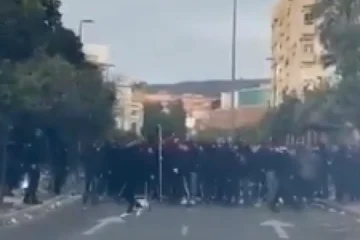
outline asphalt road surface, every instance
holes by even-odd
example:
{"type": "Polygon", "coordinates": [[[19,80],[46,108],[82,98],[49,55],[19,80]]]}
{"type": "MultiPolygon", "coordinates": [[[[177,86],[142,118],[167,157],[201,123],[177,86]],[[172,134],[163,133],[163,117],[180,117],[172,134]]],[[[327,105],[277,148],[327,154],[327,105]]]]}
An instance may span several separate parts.
{"type": "Polygon", "coordinates": [[[308,208],[303,211],[284,210],[279,213],[270,212],[266,207],[252,208],[232,208],[217,206],[198,206],[190,209],[180,206],[153,205],[151,211],[146,211],[128,216],[122,215],[126,207],[110,203],[105,203],[84,211],[79,204],[74,204],[40,219],[12,228],[0,229],[0,240],[13,240],[17,239],[32,240],[111,240],[115,239],[134,240],[152,239],[157,240],[175,240],[179,239],[200,240],[265,240],[291,239],[296,240],[360,240],[360,223],[353,217],[335,212],[313,208],[308,208]]]}

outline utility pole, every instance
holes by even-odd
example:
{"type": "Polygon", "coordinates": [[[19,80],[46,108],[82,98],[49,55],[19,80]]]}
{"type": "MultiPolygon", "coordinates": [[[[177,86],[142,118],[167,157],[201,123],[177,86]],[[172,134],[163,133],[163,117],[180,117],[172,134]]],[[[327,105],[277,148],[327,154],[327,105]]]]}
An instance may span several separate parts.
{"type": "Polygon", "coordinates": [[[159,201],[162,202],[163,198],[163,145],[162,147],[163,137],[162,128],[161,124],[159,124],[157,125],[158,143],[158,173],[159,195],[159,201]]]}
{"type": "MultiPolygon", "coordinates": [[[[237,0],[233,0],[233,4],[232,25],[232,37],[231,58],[231,80],[233,84],[233,86],[235,86],[236,78],[236,50],[237,30],[237,7],[238,3],[237,0]]],[[[236,94],[235,89],[231,88],[231,120],[232,126],[231,128],[233,132],[232,134],[233,138],[235,136],[236,126],[236,108],[235,104],[236,94]]]]}

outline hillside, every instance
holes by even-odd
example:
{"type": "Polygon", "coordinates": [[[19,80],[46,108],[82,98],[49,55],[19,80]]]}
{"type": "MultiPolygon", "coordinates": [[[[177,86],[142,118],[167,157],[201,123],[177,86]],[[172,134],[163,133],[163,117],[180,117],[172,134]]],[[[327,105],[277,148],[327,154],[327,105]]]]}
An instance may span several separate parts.
{"type": "Polygon", "coordinates": [[[236,81],[224,80],[217,80],[195,81],[188,81],[180,82],[172,84],[149,84],[147,87],[148,92],[155,93],[161,91],[165,91],[174,94],[181,94],[186,93],[201,94],[210,97],[214,97],[219,96],[219,93],[233,90],[237,90],[245,88],[256,87],[262,84],[267,84],[271,81],[268,79],[241,79],[236,81]]]}

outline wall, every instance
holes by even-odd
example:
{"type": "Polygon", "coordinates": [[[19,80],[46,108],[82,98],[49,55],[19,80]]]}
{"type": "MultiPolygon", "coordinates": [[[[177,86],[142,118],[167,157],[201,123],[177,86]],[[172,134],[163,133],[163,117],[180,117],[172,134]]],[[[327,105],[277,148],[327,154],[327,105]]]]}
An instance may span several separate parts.
{"type": "MultiPolygon", "coordinates": [[[[220,108],[223,109],[231,109],[232,107],[232,92],[221,92],[220,95],[220,104],[221,104],[220,108]]],[[[234,101],[234,105],[235,109],[239,105],[238,98],[239,91],[234,91],[233,93],[235,96],[234,101]]]]}
{"type": "Polygon", "coordinates": [[[109,47],[105,45],[95,44],[85,44],[83,47],[83,51],[87,60],[96,64],[108,64],[110,61],[110,54],[109,47]]]}
{"type": "Polygon", "coordinates": [[[209,112],[209,117],[203,124],[206,128],[213,129],[231,130],[234,126],[236,128],[249,127],[258,124],[265,115],[269,107],[259,105],[255,106],[245,107],[244,106],[234,110],[228,109],[220,109],[214,110],[209,112]]]}
{"type": "Polygon", "coordinates": [[[270,86],[265,86],[263,87],[255,88],[243,89],[239,91],[238,96],[237,95],[238,99],[239,106],[256,105],[262,105],[267,106],[270,104],[271,98],[271,90],[270,86]]]}

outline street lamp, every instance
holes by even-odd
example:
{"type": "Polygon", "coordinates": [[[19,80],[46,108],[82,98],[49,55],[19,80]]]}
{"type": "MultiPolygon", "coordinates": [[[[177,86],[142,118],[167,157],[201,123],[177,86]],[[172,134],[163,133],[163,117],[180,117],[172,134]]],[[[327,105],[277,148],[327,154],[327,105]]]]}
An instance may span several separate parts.
{"type": "MultiPolygon", "coordinates": [[[[234,84],[235,83],[236,79],[236,49],[237,29],[237,0],[233,0],[233,5],[232,24],[232,38],[231,57],[231,80],[234,84]]],[[[231,97],[232,115],[232,129],[235,133],[236,123],[236,113],[235,98],[236,98],[234,89],[232,89],[231,97]]]]}
{"type": "MultiPolygon", "coordinates": [[[[163,198],[163,129],[161,123],[157,124],[157,129],[158,147],[158,156],[157,154],[158,160],[158,171],[159,179],[158,177],[159,191],[159,201],[162,202],[163,198]]],[[[163,113],[167,115],[170,114],[170,110],[165,106],[163,106],[162,110],[162,114],[163,113]]]]}
{"type": "Polygon", "coordinates": [[[78,35],[80,40],[81,41],[82,41],[83,29],[83,25],[86,24],[93,24],[95,21],[91,19],[83,19],[79,21],[78,35]]]}
{"type": "Polygon", "coordinates": [[[157,125],[158,149],[158,171],[159,179],[158,177],[159,191],[159,201],[162,202],[163,196],[163,148],[162,144],[163,140],[162,125],[160,124],[157,125]]]}

